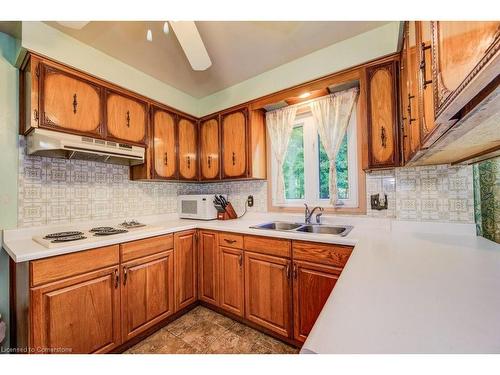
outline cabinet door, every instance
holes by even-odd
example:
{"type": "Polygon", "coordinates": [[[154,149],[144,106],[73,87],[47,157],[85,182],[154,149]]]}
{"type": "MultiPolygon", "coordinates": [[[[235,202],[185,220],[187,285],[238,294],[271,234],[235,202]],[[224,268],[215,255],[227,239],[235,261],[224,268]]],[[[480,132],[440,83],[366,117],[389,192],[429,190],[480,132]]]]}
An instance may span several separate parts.
{"type": "Polygon", "coordinates": [[[435,128],[434,113],[433,83],[432,81],[432,65],[431,42],[431,25],[430,21],[417,21],[417,33],[420,59],[419,82],[420,131],[421,143],[422,147],[426,147],[433,142],[426,143],[435,128]]]}
{"type": "Polygon", "coordinates": [[[245,252],[245,317],[250,321],[260,325],[285,337],[290,337],[291,329],[290,315],[291,305],[291,294],[290,261],[286,259],[276,257],[245,252]]]}
{"type": "Polygon", "coordinates": [[[216,232],[204,231],[200,231],[199,234],[198,259],[199,271],[199,289],[198,293],[201,300],[215,305],[219,305],[218,281],[219,277],[219,263],[218,240],[218,236],[216,232]]]}
{"type": "Polygon", "coordinates": [[[31,348],[69,349],[68,353],[106,353],[121,343],[120,330],[120,298],[119,273],[118,266],[113,266],[78,276],[65,279],[36,288],[31,289],[31,344],[31,348]]]}
{"type": "Polygon", "coordinates": [[[243,109],[223,115],[221,120],[222,128],[222,152],[223,178],[232,178],[247,177],[247,111],[243,109]]]}
{"type": "Polygon", "coordinates": [[[408,42],[407,49],[407,68],[408,92],[407,123],[409,127],[409,135],[410,159],[420,148],[420,120],[418,103],[419,77],[419,47],[417,46],[416,25],[416,21],[409,21],[408,26],[407,38],[408,42]]]}
{"type": "Polygon", "coordinates": [[[300,261],[295,261],[293,267],[293,290],[294,298],[293,302],[294,308],[294,338],[299,341],[304,342],[311,330],[325,303],[332,291],[337,281],[341,271],[340,268],[314,264],[300,261]]]}
{"type": "Polygon", "coordinates": [[[400,56],[400,75],[399,79],[400,85],[400,109],[401,127],[402,139],[400,144],[403,149],[402,156],[403,157],[402,164],[406,164],[410,159],[411,152],[410,145],[410,127],[408,119],[408,108],[409,104],[408,97],[409,97],[408,90],[408,63],[407,65],[408,57],[407,48],[408,44],[407,31],[407,24],[406,22],[404,35],[403,46],[400,56]]]}
{"type": "Polygon", "coordinates": [[[219,124],[218,117],[200,122],[200,162],[201,178],[204,180],[219,179],[219,124]]]}
{"type": "Polygon", "coordinates": [[[399,166],[398,120],[397,113],[397,99],[396,95],[397,91],[397,61],[391,61],[367,69],[368,83],[368,119],[369,141],[369,168],[390,167],[399,166]]]}
{"type": "Polygon", "coordinates": [[[243,260],[243,250],[236,249],[220,246],[220,307],[232,313],[242,317],[244,316],[244,283],[243,260]]]}
{"type": "Polygon", "coordinates": [[[147,104],[143,102],[130,97],[119,94],[112,91],[107,91],[106,102],[106,121],[107,137],[113,139],[140,144],[144,144],[146,136],[147,114],[147,104]]]}
{"type": "Polygon", "coordinates": [[[124,342],[151,327],[173,313],[174,309],[174,290],[173,286],[174,282],[173,267],[173,250],[168,251],[127,262],[122,265],[122,275],[123,283],[121,291],[122,323],[122,337],[124,342]]]}
{"type": "Polygon", "coordinates": [[[190,180],[194,180],[198,178],[197,169],[197,124],[191,120],[184,118],[180,118],[178,125],[179,159],[179,173],[181,179],[190,180]]]}
{"type": "Polygon", "coordinates": [[[102,91],[101,87],[97,85],[71,74],[57,69],[48,65],[40,64],[42,68],[41,93],[40,99],[42,116],[41,117],[40,126],[49,129],[79,134],[87,134],[93,136],[102,136],[102,131],[101,126],[102,122],[101,109],[101,101],[102,91]]]}
{"type": "Polygon", "coordinates": [[[493,80],[498,74],[498,66],[500,58],[500,22],[496,21],[432,21],[433,75],[434,90],[436,101],[436,111],[435,116],[439,123],[446,123],[475,96],[493,80]]]}
{"type": "Polygon", "coordinates": [[[175,115],[166,111],[158,109],[154,109],[153,114],[153,144],[154,166],[154,177],[164,179],[176,179],[177,175],[176,138],[176,130],[175,115]]]}
{"type": "Polygon", "coordinates": [[[196,265],[197,261],[196,240],[196,231],[192,230],[193,231],[187,231],[175,233],[174,238],[174,267],[175,307],[175,312],[197,301],[197,269],[196,265]]]}

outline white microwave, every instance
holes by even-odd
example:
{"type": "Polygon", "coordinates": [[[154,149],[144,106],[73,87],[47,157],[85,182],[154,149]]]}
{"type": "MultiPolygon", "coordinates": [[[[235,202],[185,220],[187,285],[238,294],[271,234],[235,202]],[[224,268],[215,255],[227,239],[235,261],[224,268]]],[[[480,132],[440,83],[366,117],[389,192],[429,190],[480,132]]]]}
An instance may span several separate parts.
{"type": "MultiPolygon", "coordinates": [[[[205,220],[212,220],[217,218],[217,211],[213,203],[215,195],[213,194],[202,194],[198,195],[178,195],[178,213],[180,218],[192,219],[205,220]]],[[[225,195],[222,196],[226,197],[225,195]]]]}

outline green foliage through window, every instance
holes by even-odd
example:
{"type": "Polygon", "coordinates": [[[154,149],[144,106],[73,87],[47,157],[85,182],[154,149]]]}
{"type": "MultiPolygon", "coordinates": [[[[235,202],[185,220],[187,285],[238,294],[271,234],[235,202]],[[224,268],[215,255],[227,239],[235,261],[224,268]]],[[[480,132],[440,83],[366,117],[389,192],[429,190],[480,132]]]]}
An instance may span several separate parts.
{"type": "Polygon", "coordinates": [[[285,160],[284,162],[283,169],[285,184],[285,195],[286,199],[304,199],[304,147],[303,126],[296,126],[292,131],[285,160]]]}
{"type": "MultiPolygon", "coordinates": [[[[348,159],[347,134],[343,140],[336,158],[337,186],[337,195],[339,199],[349,199],[348,172],[348,159]]],[[[329,199],[329,159],[318,135],[319,153],[319,160],[320,168],[319,179],[320,199],[329,199]]]]}

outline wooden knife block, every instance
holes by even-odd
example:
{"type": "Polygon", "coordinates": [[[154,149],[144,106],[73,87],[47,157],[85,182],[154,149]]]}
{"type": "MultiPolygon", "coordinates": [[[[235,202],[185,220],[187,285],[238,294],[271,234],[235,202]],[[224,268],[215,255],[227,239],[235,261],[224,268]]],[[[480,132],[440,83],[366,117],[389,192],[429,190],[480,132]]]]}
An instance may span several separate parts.
{"type": "Polygon", "coordinates": [[[218,220],[225,220],[236,219],[238,218],[237,214],[234,209],[231,203],[227,203],[229,204],[225,207],[225,211],[223,212],[218,212],[217,217],[218,220]]]}

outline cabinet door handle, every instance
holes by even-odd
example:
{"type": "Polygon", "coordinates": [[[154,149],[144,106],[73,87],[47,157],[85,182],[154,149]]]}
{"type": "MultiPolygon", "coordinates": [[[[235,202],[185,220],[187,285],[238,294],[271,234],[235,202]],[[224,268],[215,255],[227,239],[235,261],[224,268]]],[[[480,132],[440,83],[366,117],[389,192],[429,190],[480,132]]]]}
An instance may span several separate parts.
{"type": "Polygon", "coordinates": [[[191,161],[189,154],[187,157],[187,168],[190,169],[191,161]]]}
{"type": "Polygon", "coordinates": [[[126,126],[129,127],[130,127],[130,113],[131,112],[127,111],[126,116],[126,126]]]}
{"type": "Polygon", "coordinates": [[[234,166],[236,161],[236,157],[235,152],[232,152],[232,165],[234,166]]]}
{"type": "Polygon", "coordinates": [[[73,104],[72,102],[73,108],[73,113],[76,114],[77,112],[77,107],[78,103],[77,100],[77,96],[76,92],[73,96],[73,104]]]}
{"type": "Polygon", "coordinates": [[[426,46],[424,42],[422,42],[421,45],[421,60],[420,65],[422,82],[422,86],[424,90],[426,89],[427,85],[431,84],[433,80],[428,80],[426,77],[426,66],[425,55],[425,51],[431,48],[431,46],[426,46]]]}
{"type": "Polygon", "coordinates": [[[290,270],[290,265],[291,264],[287,263],[286,268],[286,276],[289,281],[290,279],[290,275],[291,277],[290,270]]]}
{"type": "Polygon", "coordinates": [[[243,264],[243,257],[241,253],[239,256],[239,262],[238,260],[239,264],[240,269],[241,268],[243,264]]]}
{"type": "Polygon", "coordinates": [[[211,169],[211,161],[212,159],[210,155],[207,157],[207,160],[208,168],[211,169]]]}
{"type": "Polygon", "coordinates": [[[381,127],[381,132],[380,136],[381,140],[381,144],[383,148],[386,148],[386,139],[387,141],[386,131],[384,126],[381,127]]]}
{"type": "Polygon", "coordinates": [[[169,153],[165,152],[164,160],[164,164],[167,165],[168,165],[168,154],[169,153]]]}
{"type": "Polygon", "coordinates": [[[119,284],[119,273],[118,269],[115,269],[114,271],[115,285],[115,289],[118,288],[119,284]]]}
{"type": "Polygon", "coordinates": [[[39,119],[38,110],[35,109],[33,112],[34,119],[37,123],[39,119]]]}
{"type": "Polygon", "coordinates": [[[127,279],[127,275],[128,275],[127,271],[127,267],[123,267],[123,285],[126,285],[127,279]]]}
{"type": "Polygon", "coordinates": [[[297,266],[294,262],[293,267],[293,278],[296,279],[297,279],[297,266]]]}
{"type": "Polygon", "coordinates": [[[232,240],[224,238],[224,241],[227,243],[231,244],[236,242],[236,240],[232,240]]]}
{"type": "Polygon", "coordinates": [[[408,105],[407,109],[408,113],[408,122],[410,125],[413,121],[417,121],[416,120],[415,118],[412,118],[411,107],[411,100],[416,96],[408,94],[408,105]]]}

